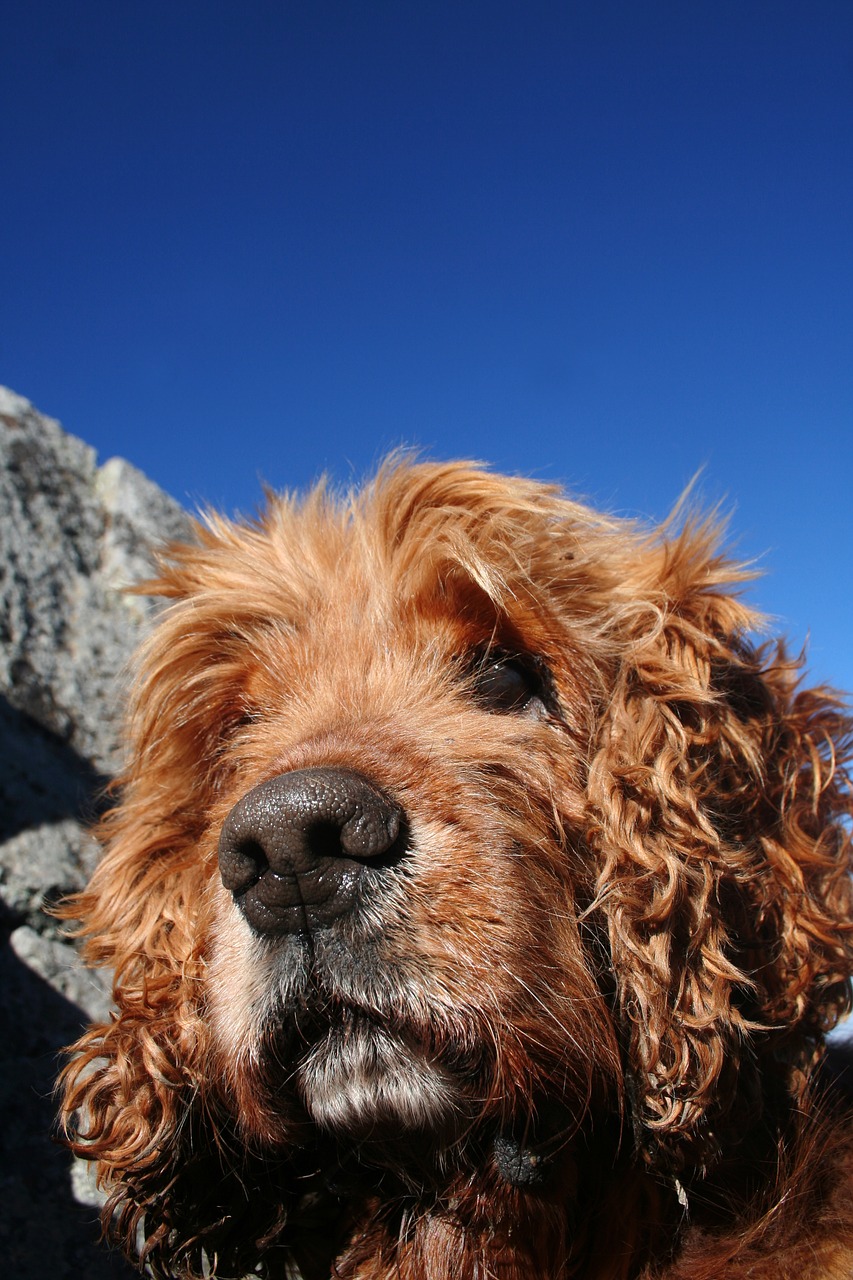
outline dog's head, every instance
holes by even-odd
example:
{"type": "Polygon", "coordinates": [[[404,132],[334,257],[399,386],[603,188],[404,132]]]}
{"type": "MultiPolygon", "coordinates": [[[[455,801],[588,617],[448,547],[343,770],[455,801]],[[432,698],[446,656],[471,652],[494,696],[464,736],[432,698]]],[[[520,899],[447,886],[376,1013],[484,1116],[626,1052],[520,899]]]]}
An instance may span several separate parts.
{"type": "Polygon", "coordinates": [[[712,522],[650,533],[567,500],[552,488],[453,465],[395,463],[346,502],[318,489],[302,501],[274,498],[256,525],[211,518],[165,562],[156,590],[172,600],[142,658],[120,802],[101,827],[107,852],[90,888],[72,907],[84,920],[90,961],[116,967],[117,1021],[89,1031],[66,1073],[67,1111],[84,1110],[74,1147],[99,1163],[128,1239],[145,1216],[148,1259],[191,1265],[201,1247],[243,1266],[286,1242],[311,1176],[345,1180],[346,1162],[393,1171],[399,1194],[475,1187],[477,1195],[537,1195],[543,1166],[558,1164],[566,1191],[587,1149],[607,1132],[637,1166],[697,1179],[780,1097],[797,1101],[826,1031],[847,1008],[850,959],[845,718],[825,692],[797,690],[797,671],[780,650],[750,647],[756,619],[734,592],[745,575],[720,554],[712,522]],[[201,1191],[200,1162],[218,1171],[214,1190],[201,1191]]]}

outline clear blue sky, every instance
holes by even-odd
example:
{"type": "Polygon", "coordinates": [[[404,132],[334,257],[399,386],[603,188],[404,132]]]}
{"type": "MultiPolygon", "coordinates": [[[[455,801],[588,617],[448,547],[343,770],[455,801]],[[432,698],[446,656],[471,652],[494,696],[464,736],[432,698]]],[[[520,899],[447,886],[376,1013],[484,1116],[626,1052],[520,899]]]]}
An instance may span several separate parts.
{"type": "Polygon", "coordinates": [[[55,0],[12,0],[0,22],[0,281],[0,378],[100,450],[128,457],[183,501],[252,510],[262,478],[277,487],[303,485],[325,468],[341,479],[364,473],[385,450],[403,440],[437,456],[474,455],[505,469],[557,479],[612,510],[661,517],[698,467],[705,501],[726,500],[742,554],[759,557],[769,575],[751,594],[801,643],[809,630],[816,673],[853,688],[850,491],[853,456],[853,3],[849,0],[419,0],[55,0]]]}

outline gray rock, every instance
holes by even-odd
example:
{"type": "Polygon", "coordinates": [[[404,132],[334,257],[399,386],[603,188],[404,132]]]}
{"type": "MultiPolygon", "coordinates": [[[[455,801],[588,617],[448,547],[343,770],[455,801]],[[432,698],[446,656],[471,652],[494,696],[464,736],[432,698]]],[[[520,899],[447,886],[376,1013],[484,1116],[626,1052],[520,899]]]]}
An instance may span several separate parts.
{"type": "Polygon", "coordinates": [[[110,977],[83,969],[72,941],[43,907],[86,884],[98,852],[86,830],[120,761],[119,718],[128,661],[150,624],[156,602],[121,590],[152,575],[151,548],[155,543],[189,536],[188,516],[181,507],[129,463],[114,458],[99,467],[94,450],[12,392],[0,387],[0,931],[0,1205],[0,1255],[14,1280],[96,1280],[133,1274],[119,1258],[96,1246],[99,1195],[88,1172],[51,1141],[55,1106],[51,1095],[60,1047],[74,1040],[85,1023],[108,1013],[110,977]]]}
{"type": "Polygon", "coordinates": [[[93,449],[62,430],[58,423],[37,413],[27,401],[0,387],[0,685],[9,701],[102,770],[111,771],[117,763],[116,725],[104,711],[116,694],[116,684],[137,642],[147,611],[140,598],[121,594],[121,587],[138,581],[152,572],[146,550],[153,542],[186,536],[186,512],[128,463],[114,458],[99,469],[93,449]]]}

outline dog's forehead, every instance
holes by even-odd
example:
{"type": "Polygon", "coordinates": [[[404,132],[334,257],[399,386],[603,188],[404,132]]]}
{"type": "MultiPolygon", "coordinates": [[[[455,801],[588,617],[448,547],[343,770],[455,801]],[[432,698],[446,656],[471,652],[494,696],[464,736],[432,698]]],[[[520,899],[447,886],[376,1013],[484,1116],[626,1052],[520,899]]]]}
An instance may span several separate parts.
{"type": "Polygon", "coordinates": [[[273,497],[259,525],[253,564],[263,576],[276,575],[280,590],[314,609],[318,603],[364,602],[371,609],[400,610],[424,600],[431,608],[437,600],[463,607],[464,612],[516,612],[520,601],[541,603],[550,595],[563,595],[567,587],[580,590],[593,579],[624,577],[625,564],[612,565],[614,523],[545,485],[470,469],[460,464],[402,464],[382,472],[372,484],[343,498],[318,488],[304,497],[273,497]]]}
{"type": "MultiPolygon", "coordinates": [[[[260,662],[286,663],[288,647],[306,661],[365,661],[385,647],[400,655],[495,642],[510,650],[528,650],[567,669],[602,667],[634,635],[656,630],[663,610],[682,600],[695,601],[717,584],[739,581],[737,569],[717,557],[712,526],[689,528],[673,542],[664,530],[652,535],[627,521],[602,515],[544,485],[475,471],[462,465],[396,463],[363,490],[341,496],[319,486],[304,496],[269,496],[266,511],[253,523],[210,517],[194,547],[179,548],[158,586],[179,603],[170,631],[207,636],[221,652],[256,653],[260,662]]],[[[743,610],[732,624],[750,622],[743,610]]]]}
{"type": "Polygon", "coordinates": [[[310,529],[309,538],[272,540],[266,550],[278,563],[276,586],[259,601],[258,621],[284,640],[309,637],[316,657],[319,646],[346,652],[375,645],[392,645],[398,652],[436,645],[454,650],[493,641],[514,649],[538,648],[556,631],[555,608],[548,591],[532,581],[528,566],[501,562],[492,547],[492,560],[478,553],[475,545],[453,537],[453,528],[446,525],[435,539],[411,546],[376,539],[372,530],[345,524],[332,532],[328,524],[310,529]]]}

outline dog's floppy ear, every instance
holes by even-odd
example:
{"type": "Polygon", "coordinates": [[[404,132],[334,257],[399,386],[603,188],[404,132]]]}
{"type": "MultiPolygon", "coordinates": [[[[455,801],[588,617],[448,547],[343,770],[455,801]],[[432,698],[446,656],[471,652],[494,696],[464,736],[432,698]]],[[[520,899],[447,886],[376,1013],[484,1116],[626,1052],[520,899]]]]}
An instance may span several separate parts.
{"type": "Polygon", "coordinates": [[[745,1122],[740,1107],[754,1114],[769,1070],[794,1097],[825,1033],[848,1007],[851,945],[850,839],[845,823],[852,801],[844,763],[850,747],[850,722],[830,692],[798,689],[798,664],[787,661],[780,646],[754,651],[745,638],[755,618],[730,591],[744,575],[718,555],[713,524],[687,525],[679,536],[640,548],[636,565],[636,592],[648,595],[648,608],[634,613],[646,622],[624,636],[611,699],[603,711],[589,776],[591,819],[588,838],[598,861],[597,903],[606,920],[636,1111],[635,1126],[647,1159],[673,1171],[710,1164],[745,1122]]]}
{"type": "Polygon", "coordinates": [[[155,631],[143,653],[128,729],[128,763],[116,785],[117,801],[96,830],[105,852],[88,888],[62,905],[61,915],[81,922],[85,958],[93,966],[113,969],[116,1012],[109,1022],[92,1026],[74,1047],[61,1079],[64,1141],[77,1155],[96,1163],[99,1182],[110,1195],[103,1214],[104,1232],[160,1276],[204,1274],[202,1251],[219,1258],[220,1274],[242,1275],[254,1267],[261,1252],[255,1242],[273,1231],[284,1195],[267,1174],[261,1190],[249,1154],[241,1164],[233,1153],[240,1149],[214,1094],[208,1089],[207,1030],[203,998],[205,913],[208,909],[205,828],[217,734],[230,711],[229,636],[221,626],[217,632],[199,604],[202,552],[188,547],[165,566],[163,580],[148,587],[177,601],[155,631]]]}

